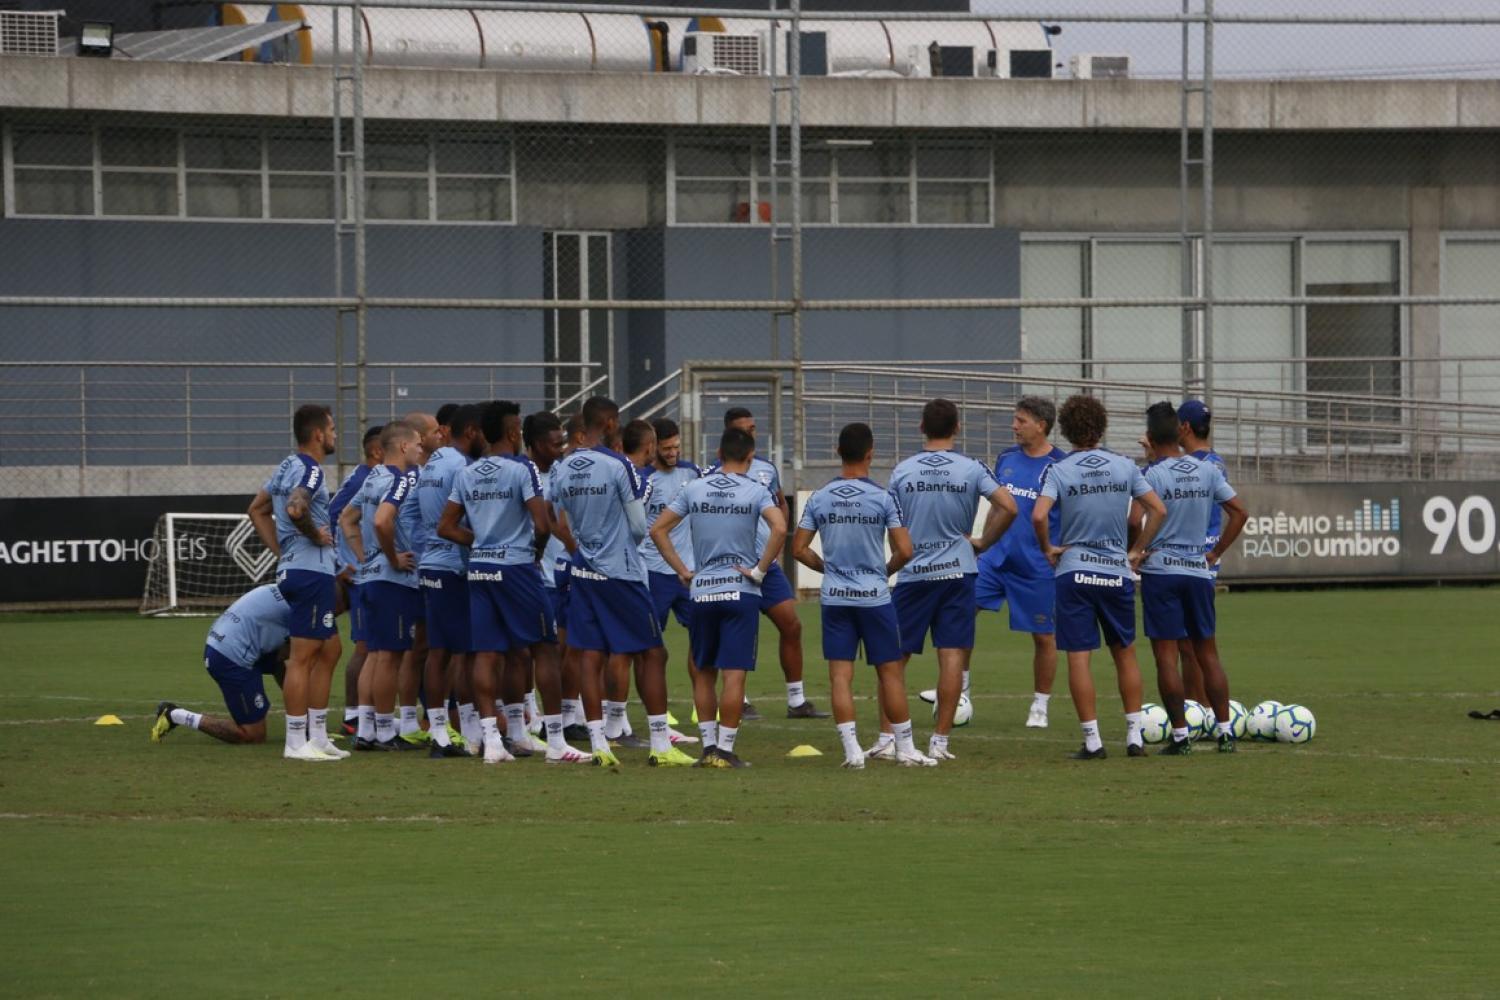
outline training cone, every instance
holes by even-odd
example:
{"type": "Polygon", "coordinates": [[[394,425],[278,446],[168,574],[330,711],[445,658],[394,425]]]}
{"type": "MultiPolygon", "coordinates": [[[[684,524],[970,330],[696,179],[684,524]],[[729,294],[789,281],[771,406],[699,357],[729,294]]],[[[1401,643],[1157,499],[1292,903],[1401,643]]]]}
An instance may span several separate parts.
{"type": "Polygon", "coordinates": [[[97,726],[117,726],[124,725],[123,721],[116,715],[112,714],[106,714],[97,719],[94,724],[97,726]]]}
{"type": "Polygon", "coordinates": [[[794,758],[815,757],[822,756],[821,752],[811,745],[803,744],[794,747],[787,752],[786,756],[790,758],[794,758]]]}

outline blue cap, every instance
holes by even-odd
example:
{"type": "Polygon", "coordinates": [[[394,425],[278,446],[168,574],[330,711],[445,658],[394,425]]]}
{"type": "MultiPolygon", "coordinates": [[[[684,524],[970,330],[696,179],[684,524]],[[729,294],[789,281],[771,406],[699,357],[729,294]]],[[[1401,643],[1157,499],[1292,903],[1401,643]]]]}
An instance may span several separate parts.
{"type": "Polygon", "coordinates": [[[1180,422],[1191,424],[1199,424],[1211,416],[1211,412],[1206,403],[1198,399],[1187,399],[1177,408],[1177,416],[1180,422]]]}

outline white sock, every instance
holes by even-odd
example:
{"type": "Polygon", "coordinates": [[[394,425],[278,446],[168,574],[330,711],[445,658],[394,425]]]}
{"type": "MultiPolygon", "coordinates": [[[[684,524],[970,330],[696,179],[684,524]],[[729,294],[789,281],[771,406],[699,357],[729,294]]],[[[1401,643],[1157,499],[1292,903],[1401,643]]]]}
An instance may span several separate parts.
{"type": "Polygon", "coordinates": [[[306,715],[300,716],[288,716],[286,727],[285,745],[287,749],[295,751],[301,749],[306,743],[306,715]]]}
{"type": "Polygon", "coordinates": [[[1215,736],[1219,737],[1228,735],[1232,735],[1232,731],[1231,724],[1227,722],[1220,722],[1215,724],[1215,736]]]}
{"type": "Polygon", "coordinates": [[[481,717],[479,720],[482,742],[488,744],[501,739],[496,717],[491,716],[489,717],[481,717]]]}
{"type": "Polygon", "coordinates": [[[521,702],[505,704],[504,709],[508,734],[513,741],[520,742],[526,738],[527,732],[525,721],[525,703],[521,702]]]}
{"type": "Polygon", "coordinates": [[[589,720],[586,724],[590,738],[591,750],[595,752],[608,751],[608,740],[605,734],[605,724],[603,720],[589,720]]]}
{"type": "Polygon", "coordinates": [[[836,727],[847,759],[862,759],[862,750],[859,744],[856,729],[857,723],[852,721],[847,723],[837,723],[836,727]]]}
{"type": "Polygon", "coordinates": [[[962,693],[967,696],[970,692],[970,669],[964,669],[962,673],[962,693]]]}
{"type": "Polygon", "coordinates": [[[544,721],[548,751],[556,753],[560,753],[566,749],[566,745],[563,733],[562,714],[546,715],[544,721]]]}
{"type": "Polygon", "coordinates": [[[806,702],[804,687],[804,682],[788,682],[786,685],[788,707],[793,708],[799,707],[806,702]]]}
{"type": "Polygon", "coordinates": [[[357,738],[372,741],[375,737],[375,713],[372,705],[359,705],[358,710],[357,738]]]}
{"type": "Polygon", "coordinates": [[[358,717],[358,711],[356,707],[350,706],[346,706],[343,712],[343,719],[345,723],[357,722],[358,717]]]}
{"type": "Polygon", "coordinates": [[[733,753],[737,736],[738,729],[720,725],[717,737],[717,745],[719,749],[729,753],[733,753]]]}
{"type": "Polygon", "coordinates": [[[875,747],[883,747],[894,742],[895,738],[893,732],[883,731],[878,736],[875,747]]]}
{"type": "MultiPolygon", "coordinates": [[[[949,736],[935,733],[930,737],[929,744],[929,753],[937,751],[947,751],[949,744],[949,736]]],[[[898,750],[901,749],[899,738],[898,740],[898,750]]]]}
{"type": "Polygon", "coordinates": [[[535,692],[533,690],[526,693],[524,701],[526,712],[529,717],[534,718],[539,715],[535,692]]]}
{"type": "Polygon", "coordinates": [[[1143,746],[1143,713],[1138,711],[1133,713],[1125,713],[1127,725],[1127,735],[1126,742],[1127,746],[1143,746]]]}
{"type": "Polygon", "coordinates": [[[671,749],[671,743],[668,731],[667,716],[663,715],[649,715],[647,719],[649,728],[650,748],[653,753],[665,752],[671,749]]]}
{"type": "Polygon", "coordinates": [[[716,720],[704,721],[700,720],[699,725],[701,741],[704,748],[715,747],[717,743],[719,726],[716,720]]]}
{"type": "Polygon", "coordinates": [[[459,707],[460,731],[466,742],[479,743],[482,739],[482,731],[476,707],[471,703],[461,703],[459,707]]]}
{"type": "Polygon", "coordinates": [[[562,714],[564,726],[576,725],[585,722],[585,717],[581,697],[562,700],[562,714]]]}
{"type": "Polygon", "coordinates": [[[1097,719],[1089,722],[1082,722],[1081,727],[1084,736],[1085,748],[1091,752],[1102,748],[1102,741],[1100,737],[1097,719]]]}
{"type": "MultiPolygon", "coordinates": [[[[896,744],[898,752],[910,753],[915,751],[913,740],[913,724],[909,718],[905,723],[892,723],[892,736],[896,744]]],[[[946,738],[934,735],[932,740],[942,739],[946,745],[946,738]]]]}
{"type": "Polygon", "coordinates": [[[401,735],[408,735],[420,731],[420,719],[417,706],[402,705],[399,709],[400,726],[399,731],[401,735]]]}
{"type": "Polygon", "coordinates": [[[1187,727],[1178,728],[1173,726],[1172,733],[1173,742],[1182,742],[1188,739],[1188,731],[1187,727]]]}
{"type": "Polygon", "coordinates": [[[439,746],[450,746],[451,742],[448,733],[448,713],[446,707],[439,708],[428,708],[427,715],[431,739],[439,746]]]}
{"type": "Polygon", "coordinates": [[[179,708],[174,708],[169,713],[170,721],[177,725],[186,726],[198,730],[202,718],[202,714],[179,708]]]}
{"type": "Polygon", "coordinates": [[[607,738],[616,739],[623,734],[624,724],[626,713],[626,704],[622,702],[605,700],[603,704],[604,710],[605,733],[607,738]]]}
{"type": "MultiPolygon", "coordinates": [[[[628,711],[628,703],[625,703],[627,710],[622,719],[622,735],[629,736],[633,736],[634,734],[628,711]]],[[[644,702],[642,706],[644,710],[644,702]]]]}
{"type": "Polygon", "coordinates": [[[387,742],[394,739],[397,733],[396,726],[396,718],[394,713],[385,713],[375,712],[375,734],[377,742],[387,742]]]}
{"type": "Polygon", "coordinates": [[[1048,710],[1051,695],[1038,692],[1034,692],[1033,698],[1032,709],[1045,714],[1048,710]]]}
{"type": "MultiPolygon", "coordinates": [[[[502,718],[506,718],[505,713],[505,704],[502,698],[498,697],[494,699],[494,716],[502,718]]],[[[508,730],[502,727],[502,733],[509,735],[508,730]]]]}
{"type": "Polygon", "coordinates": [[[325,743],[329,742],[326,723],[327,719],[327,709],[315,709],[309,708],[307,715],[308,724],[307,739],[311,742],[320,742],[325,743]]]}

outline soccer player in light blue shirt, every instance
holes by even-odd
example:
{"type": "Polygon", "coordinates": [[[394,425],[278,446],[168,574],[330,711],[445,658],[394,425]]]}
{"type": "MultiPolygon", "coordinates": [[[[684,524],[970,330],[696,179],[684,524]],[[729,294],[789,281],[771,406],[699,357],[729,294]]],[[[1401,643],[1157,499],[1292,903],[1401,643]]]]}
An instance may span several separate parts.
{"type": "Polygon", "coordinates": [[[937,761],[915,749],[907,699],[898,621],[890,596],[889,579],[913,556],[913,545],[893,495],[869,479],[874,445],[873,431],[864,422],[843,426],[837,439],[842,474],[813,494],[803,506],[793,545],[794,558],[822,576],[820,593],[824,656],[829,665],[833,714],[845,755],[844,768],[863,769],[866,761],[857,736],[852,689],[854,660],[862,643],[867,663],[875,667],[881,702],[891,708],[897,762],[905,766],[934,766],[937,761]],[[815,537],[820,541],[821,553],[811,549],[815,537]],[[886,558],[887,535],[893,555],[886,558]]]}
{"type": "MultiPolygon", "coordinates": [[[[418,746],[430,743],[430,736],[420,726],[421,708],[419,698],[428,643],[426,631],[426,608],[419,573],[415,577],[416,598],[412,610],[414,625],[412,646],[401,654],[398,669],[398,737],[418,746]]],[[[403,537],[409,541],[410,550],[419,564],[431,535],[422,515],[416,488],[422,470],[433,454],[446,443],[446,429],[440,426],[433,415],[414,411],[401,419],[414,428],[419,434],[419,452],[417,462],[409,472],[413,487],[406,491],[397,510],[397,518],[403,537]]]]}
{"type": "Polygon", "coordinates": [[[344,711],[344,731],[351,736],[356,730],[358,712],[357,679],[367,656],[363,626],[362,602],[357,576],[359,562],[339,527],[342,512],[357,495],[370,471],[381,463],[380,438],[383,424],[367,428],[362,441],[363,462],[355,467],[346,478],[329,504],[329,514],[336,545],[337,580],[342,584],[345,594],[344,605],[350,619],[350,633],[353,649],[344,669],[345,702],[344,711]]]}
{"type": "MultiPolygon", "coordinates": [[[[954,759],[947,746],[959,700],[963,695],[963,677],[974,644],[977,556],[996,544],[1016,517],[1017,505],[981,462],[954,450],[960,427],[958,407],[949,400],[937,398],[924,405],[921,420],[924,450],[896,465],[889,488],[901,510],[913,541],[914,557],[898,572],[893,598],[900,623],[903,654],[907,657],[923,652],[926,635],[931,631],[938,658],[937,719],[926,755],[940,759],[954,759]],[[980,538],[973,539],[972,531],[981,497],[992,504],[980,538]]],[[[871,749],[871,755],[884,759],[895,754],[887,716],[880,741],[871,749]]]]}
{"type": "Polygon", "coordinates": [[[748,432],[730,426],[721,437],[719,470],[686,484],[656,519],[650,533],[663,559],[689,588],[694,605],[689,627],[695,665],[694,697],[704,749],[700,765],[708,767],[746,767],[735,751],[747,673],[755,668],[761,586],[785,540],[786,522],[770,491],[748,476],[755,441],[748,432]],[[672,530],[684,519],[689,520],[696,570],[689,569],[671,542],[672,530]],[[719,674],[725,679],[722,700],[715,695],[719,674]],[[764,543],[757,544],[760,523],[769,528],[764,543]]]}
{"type": "Polygon", "coordinates": [[[1140,567],[1145,631],[1151,641],[1162,702],[1173,722],[1173,740],[1162,752],[1168,755],[1187,754],[1191,749],[1184,712],[1184,684],[1178,669],[1179,643],[1187,642],[1193,648],[1216,720],[1219,752],[1235,751],[1231,723],[1228,680],[1216,650],[1213,567],[1241,532],[1248,515],[1217,463],[1181,453],[1178,443],[1178,415],[1171,403],[1162,401],[1147,410],[1147,437],[1154,459],[1144,476],[1166,507],[1166,519],[1140,567]],[[1209,530],[1210,514],[1221,512],[1228,517],[1221,535],[1205,554],[1202,539],[1209,530]]]}
{"type": "MultiPolygon", "coordinates": [[[[1212,412],[1203,400],[1187,399],[1178,407],[1179,433],[1178,442],[1182,451],[1196,458],[1214,463],[1223,471],[1227,480],[1227,472],[1222,459],[1211,446],[1212,412]]],[[[1210,703],[1203,676],[1191,642],[1185,640],[1179,644],[1180,665],[1186,697],[1206,706],[1210,703]]],[[[1215,506],[1211,514],[1203,547],[1206,554],[1217,542],[1221,533],[1222,519],[1221,510],[1215,506]]],[[[1220,566],[1216,563],[1211,569],[1216,580],[1220,566]]]]}
{"type": "Polygon", "coordinates": [[[336,451],[336,427],[328,407],[309,403],[294,411],[292,426],[298,450],[284,460],[252,501],[247,513],[265,547],[279,555],[277,583],[290,608],[291,653],[287,665],[284,692],[287,726],[284,758],[317,762],[338,759],[343,755],[326,737],[326,714],[333,673],[342,652],[335,623],[337,596],[333,539],[328,513],[329,495],[320,461],[336,451]]]}
{"type": "Polygon", "coordinates": [[[572,560],[567,641],[580,652],[581,688],[595,763],[612,766],[619,764],[605,737],[602,700],[604,663],[612,654],[643,655],[643,664],[636,677],[639,693],[647,708],[652,760],[659,764],[692,760],[672,748],[668,731],[665,655],[638,547],[647,530],[641,478],[626,456],[602,445],[619,433],[619,406],[610,399],[594,396],[585,402],[582,411],[587,444],[564,457],[556,472],[558,488],[553,503],[577,547],[572,560]]]}
{"type": "MultiPolygon", "coordinates": [[[[1033,643],[1033,697],[1025,725],[1031,728],[1047,728],[1048,710],[1057,664],[1054,618],[1055,590],[1053,572],[1029,527],[1031,513],[1039,492],[1044,469],[1067,454],[1047,440],[1056,422],[1056,407],[1050,399],[1027,395],[1017,401],[1011,422],[1016,444],[997,455],[993,471],[996,479],[1016,502],[1021,527],[1003,535],[997,544],[980,556],[975,601],[980,610],[1000,611],[1002,604],[1008,606],[1010,631],[1030,633],[1033,643]]],[[[922,692],[923,700],[935,700],[935,692],[922,692]]],[[[1053,531],[1059,526],[1054,510],[1053,531]]]]}
{"type": "MultiPolygon", "coordinates": [[[[651,474],[647,480],[645,506],[648,529],[685,484],[701,477],[702,472],[696,465],[682,457],[681,429],[671,419],[659,419],[652,424],[656,439],[655,457],[651,474]]],[[[661,556],[649,534],[641,543],[640,549],[648,574],[648,583],[659,628],[665,629],[669,615],[674,615],[685,630],[689,625],[691,602],[687,589],[661,556]]],[[[690,525],[684,520],[675,529],[672,537],[673,545],[688,567],[693,569],[690,525]]]]}
{"type": "Polygon", "coordinates": [[[1070,756],[1077,760],[1102,759],[1107,755],[1100,738],[1090,666],[1091,652],[1099,646],[1101,629],[1114,660],[1127,722],[1127,755],[1145,757],[1141,721],[1141,679],[1134,649],[1135,611],[1132,575],[1165,518],[1163,505],[1132,460],[1100,447],[1109,422],[1103,403],[1093,396],[1076,395],[1066,400],[1059,413],[1059,427],[1076,450],[1047,469],[1030,519],[1041,549],[1055,569],[1057,592],[1055,615],[1057,647],[1067,654],[1070,690],[1084,734],[1084,745],[1070,756]],[[1145,523],[1134,548],[1127,549],[1132,497],[1145,509],[1145,523]],[[1051,538],[1051,510],[1060,509],[1058,538],[1051,538]]]}
{"type": "Polygon", "coordinates": [[[235,601],[210,627],[204,652],[204,667],[221,690],[231,719],[192,712],[166,700],[159,703],[151,731],[151,740],[158,743],[169,730],[183,724],[227,743],[263,743],[266,738],[266,718],[269,708],[262,677],[269,674],[282,683],[289,623],[289,605],[276,584],[267,584],[252,590],[235,601]]]}

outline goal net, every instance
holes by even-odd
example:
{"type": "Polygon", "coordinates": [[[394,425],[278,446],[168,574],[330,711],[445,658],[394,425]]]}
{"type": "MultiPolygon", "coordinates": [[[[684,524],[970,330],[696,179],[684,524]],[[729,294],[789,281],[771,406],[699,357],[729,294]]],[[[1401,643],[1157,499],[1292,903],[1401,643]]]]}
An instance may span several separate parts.
{"type": "Polygon", "coordinates": [[[251,588],[273,580],[277,557],[263,545],[248,517],[242,514],[164,513],[157,520],[140,611],[144,615],[177,615],[217,613],[251,588]]]}

